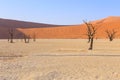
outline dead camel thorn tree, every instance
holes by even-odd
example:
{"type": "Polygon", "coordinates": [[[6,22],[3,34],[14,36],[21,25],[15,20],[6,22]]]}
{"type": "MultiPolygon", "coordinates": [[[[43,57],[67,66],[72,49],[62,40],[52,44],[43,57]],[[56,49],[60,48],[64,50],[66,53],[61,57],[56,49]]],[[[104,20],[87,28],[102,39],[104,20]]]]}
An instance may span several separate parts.
{"type": "Polygon", "coordinates": [[[29,43],[30,39],[30,35],[26,36],[24,33],[23,37],[24,35],[24,39],[25,43],[29,43]]]}
{"type": "Polygon", "coordinates": [[[113,41],[113,39],[114,39],[117,32],[117,30],[116,32],[113,28],[111,31],[109,30],[104,31],[107,33],[107,37],[109,38],[109,41],[113,41]]]}
{"type": "Polygon", "coordinates": [[[92,23],[84,21],[83,21],[87,27],[87,34],[86,34],[88,37],[88,41],[90,44],[89,50],[92,50],[93,48],[93,44],[95,36],[96,33],[98,28],[95,28],[97,27],[92,24],[92,23]]]}
{"type": "MultiPolygon", "coordinates": [[[[86,28],[87,32],[87,34],[86,34],[88,38],[88,43],[90,43],[91,37],[91,31],[89,27],[87,26],[87,30],[86,28]]],[[[86,23],[86,25],[89,25],[89,24],[86,23]]]]}
{"type": "Polygon", "coordinates": [[[13,28],[9,28],[8,31],[9,36],[8,40],[8,42],[10,38],[10,43],[13,43],[13,41],[15,33],[15,29],[13,28]]]}
{"type": "Polygon", "coordinates": [[[36,39],[36,33],[34,31],[33,36],[33,40],[35,43],[36,39]]]}

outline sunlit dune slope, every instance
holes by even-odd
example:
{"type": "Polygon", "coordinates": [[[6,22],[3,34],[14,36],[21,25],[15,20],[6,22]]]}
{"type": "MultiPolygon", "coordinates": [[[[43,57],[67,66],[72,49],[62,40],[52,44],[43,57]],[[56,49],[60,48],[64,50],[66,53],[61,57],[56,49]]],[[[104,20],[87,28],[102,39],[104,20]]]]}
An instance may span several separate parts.
{"type": "MultiPolygon", "coordinates": [[[[28,36],[29,34],[32,38],[35,34],[37,38],[80,38],[81,34],[82,34],[81,29],[79,25],[74,25],[76,26],[65,26],[57,27],[43,28],[36,28],[22,29],[19,28],[18,30],[24,33],[28,36]]],[[[83,31],[84,33],[84,30],[83,31]]]]}
{"type": "MultiPolygon", "coordinates": [[[[24,29],[18,28],[18,30],[26,34],[26,35],[30,35],[32,38],[34,34],[35,34],[37,38],[71,38],[69,39],[78,38],[87,38],[86,33],[87,35],[86,26],[83,24],[79,25],[65,26],[56,27],[40,28],[34,28],[24,29]]],[[[117,17],[111,16],[100,20],[92,21],[91,23],[95,26],[96,26],[97,29],[96,38],[107,38],[106,30],[111,31],[113,30],[117,32],[116,34],[116,38],[119,38],[120,36],[120,17],[117,17]]]]}

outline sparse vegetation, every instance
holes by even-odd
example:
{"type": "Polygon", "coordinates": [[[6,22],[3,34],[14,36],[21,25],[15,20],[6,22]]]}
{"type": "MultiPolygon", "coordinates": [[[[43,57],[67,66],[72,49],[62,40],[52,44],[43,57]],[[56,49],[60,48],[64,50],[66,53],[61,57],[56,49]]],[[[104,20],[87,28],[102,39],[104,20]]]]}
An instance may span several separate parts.
{"type": "Polygon", "coordinates": [[[24,33],[24,41],[25,43],[29,43],[30,39],[30,35],[26,36],[24,33]]]}
{"type": "Polygon", "coordinates": [[[87,31],[88,41],[90,44],[89,50],[92,50],[93,49],[93,45],[94,39],[97,29],[92,23],[84,21],[84,22],[87,27],[87,31]]]}
{"type": "Polygon", "coordinates": [[[104,31],[107,33],[107,37],[109,38],[109,41],[113,41],[113,39],[114,39],[117,32],[117,30],[116,32],[113,28],[111,31],[109,30],[104,31]]]}
{"type": "Polygon", "coordinates": [[[33,36],[33,40],[35,43],[36,39],[36,33],[34,31],[33,36]]]}
{"type": "Polygon", "coordinates": [[[15,33],[15,29],[13,28],[9,28],[8,31],[9,36],[8,41],[10,41],[10,43],[13,43],[13,41],[15,33]]]}

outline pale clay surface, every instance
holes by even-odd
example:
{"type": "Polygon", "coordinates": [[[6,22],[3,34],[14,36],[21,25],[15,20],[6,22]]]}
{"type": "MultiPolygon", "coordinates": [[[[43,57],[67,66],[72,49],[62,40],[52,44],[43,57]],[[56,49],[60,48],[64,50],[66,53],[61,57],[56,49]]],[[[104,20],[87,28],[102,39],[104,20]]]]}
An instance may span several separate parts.
{"type": "Polygon", "coordinates": [[[115,40],[112,42],[107,41],[109,40],[95,40],[94,45],[94,50],[92,51],[88,51],[89,43],[88,45],[87,40],[75,39],[40,39],[42,40],[37,40],[37,42],[32,42],[25,44],[26,43],[19,41],[21,40],[15,40],[15,43],[11,44],[6,41],[8,40],[1,40],[0,43],[0,80],[120,80],[120,40],[115,40]]]}

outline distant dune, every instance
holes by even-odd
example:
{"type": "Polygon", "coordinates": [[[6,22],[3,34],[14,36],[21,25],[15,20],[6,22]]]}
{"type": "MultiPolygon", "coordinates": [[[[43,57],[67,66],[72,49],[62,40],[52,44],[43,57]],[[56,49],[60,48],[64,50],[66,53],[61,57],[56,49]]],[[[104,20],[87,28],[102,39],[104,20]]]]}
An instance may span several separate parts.
{"type": "MultiPolygon", "coordinates": [[[[7,32],[9,28],[15,28],[16,30],[16,38],[19,38],[20,34],[25,34],[26,36],[30,35],[31,39],[35,34],[36,36],[36,38],[52,38],[57,39],[55,38],[59,39],[62,38],[66,39],[70,38],[68,39],[86,38],[87,38],[86,33],[86,26],[84,24],[76,25],[53,25],[49,24],[37,23],[30,22],[18,21],[14,20],[0,19],[0,38],[8,38],[8,32],[7,32]]],[[[99,27],[97,31],[96,38],[105,38],[107,37],[105,32],[106,30],[110,30],[115,29],[113,30],[117,31],[116,38],[119,38],[120,36],[120,17],[112,16],[99,20],[94,21],[90,22],[92,23],[97,27],[99,27]]]]}

